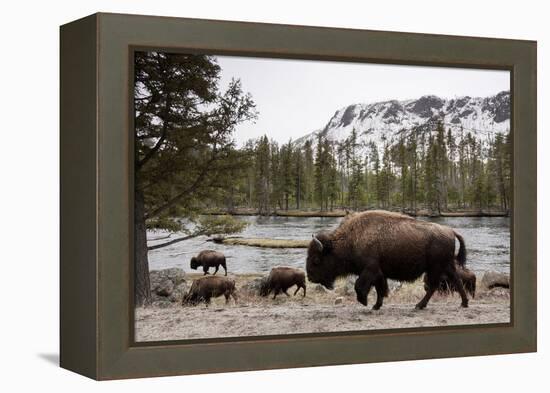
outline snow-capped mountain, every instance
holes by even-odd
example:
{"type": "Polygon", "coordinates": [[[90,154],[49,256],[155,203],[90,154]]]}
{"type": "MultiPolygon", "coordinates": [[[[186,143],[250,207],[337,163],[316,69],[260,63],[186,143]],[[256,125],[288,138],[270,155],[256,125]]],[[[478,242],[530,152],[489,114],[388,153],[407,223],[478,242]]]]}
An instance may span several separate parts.
{"type": "Polygon", "coordinates": [[[496,133],[506,133],[510,127],[510,91],[503,91],[493,96],[487,97],[462,97],[450,99],[444,99],[433,95],[423,96],[417,99],[400,101],[394,100],[364,104],[355,104],[339,109],[322,129],[317,130],[300,138],[295,141],[296,145],[302,145],[309,139],[315,144],[318,134],[322,133],[331,141],[344,141],[355,128],[359,144],[364,146],[372,141],[381,146],[385,138],[390,144],[403,135],[407,135],[415,129],[426,132],[435,130],[435,126],[438,121],[442,121],[446,130],[450,128],[453,133],[459,138],[460,129],[465,134],[469,132],[478,139],[485,139],[496,133]]]}

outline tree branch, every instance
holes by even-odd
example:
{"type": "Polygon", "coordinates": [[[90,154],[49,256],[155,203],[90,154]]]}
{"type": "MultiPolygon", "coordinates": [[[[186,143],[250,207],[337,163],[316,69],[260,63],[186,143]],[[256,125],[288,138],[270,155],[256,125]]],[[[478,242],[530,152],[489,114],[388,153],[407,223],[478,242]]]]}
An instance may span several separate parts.
{"type": "Polygon", "coordinates": [[[206,164],[193,183],[186,189],[169,200],[164,204],[145,215],[145,219],[149,219],[157,216],[172,206],[182,198],[188,194],[194,191],[199,185],[210,168],[209,165],[217,159],[217,154],[215,151],[212,157],[206,164]]]}
{"type": "Polygon", "coordinates": [[[168,122],[168,117],[171,107],[171,96],[169,92],[167,95],[165,109],[162,117],[163,119],[163,124],[161,136],[153,148],[147,152],[143,159],[139,160],[136,164],[136,170],[138,170],[146,164],[154,155],[160,148],[166,139],[167,138],[168,122]]]}
{"type": "Polygon", "coordinates": [[[196,237],[203,235],[204,233],[203,231],[199,231],[194,233],[190,235],[179,238],[163,243],[148,247],[148,251],[149,251],[161,248],[183,241],[196,237]]]}

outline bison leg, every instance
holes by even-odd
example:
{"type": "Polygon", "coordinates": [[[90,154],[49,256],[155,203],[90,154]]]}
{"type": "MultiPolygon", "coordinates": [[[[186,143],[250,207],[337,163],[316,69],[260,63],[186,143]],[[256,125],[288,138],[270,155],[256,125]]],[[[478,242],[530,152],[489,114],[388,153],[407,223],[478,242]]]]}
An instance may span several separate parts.
{"type": "Polygon", "coordinates": [[[415,308],[418,309],[424,309],[427,305],[432,296],[436,289],[436,288],[432,286],[428,286],[427,290],[426,288],[426,293],[424,297],[422,298],[420,302],[416,304],[415,308]]]}
{"type": "Polygon", "coordinates": [[[203,266],[203,270],[204,274],[205,275],[209,274],[209,267],[207,266],[203,266]]]}
{"type": "Polygon", "coordinates": [[[213,275],[217,275],[215,274],[217,273],[219,269],[219,265],[216,265],[215,270],[213,274],[213,275]]]}
{"type": "Polygon", "coordinates": [[[236,305],[238,301],[238,298],[235,292],[233,291],[231,294],[231,295],[233,298],[236,305]]]}
{"type": "Polygon", "coordinates": [[[224,295],[225,299],[225,304],[228,304],[229,303],[230,295],[229,293],[225,293],[224,295]]]}
{"type": "Polygon", "coordinates": [[[274,292],[273,300],[277,298],[275,297],[281,292],[281,288],[277,287],[275,287],[273,292],[274,292]]]}
{"type": "Polygon", "coordinates": [[[369,271],[365,270],[361,274],[356,281],[354,286],[356,294],[357,301],[358,301],[365,306],[367,306],[367,301],[368,295],[373,284],[373,280],[369,271]]]}
{"type": "Polygon", "coordinates": [[[426,292],[425,296],[416,304],[415,309],[424,309],[435,292],[441,284],[445,271],[441,269],[441,265],[437,264],[432,264],[432,268],[428,270],[425,274],[424,285],[426,292]]]}
{"type": "Polygon", "coordinates": [[[461,297],[461,306],[467,308],[468,306],[468,300],[462,281],[459,277],[453,264],[448,270],[447,277],[448,275],[448,280],[450,281],[451,285],[455,285],[454,286],[459,293],[461,297]]]}
{"type": "Polygon", "coordinates": [[[382,306],[382,299],[387,293],[387,282],[380,269],[376,260],[369,260],[369,266],[363,270],[356,281],[354,286],[358,301],[366,307],[368,295],[373,285],[375,286],[377,293],[377,300],[373,308],[376,310],[382,306]]]}
{"type": "Polygon", "coordinates": [[[290,294],[287,292],[288,288],[284,288],[286,289],[283,289],[283,293],[287,296],[290,297],[290,294]]]}
{"type": "Polygon", "coordinates": [[[434,293],[438,288],[441,282],[442,277],[440,273],[436,274],[432,272],[427,272],[425,278],[425,282],[424,287],[426,292],[425,296],[421,300],[421,301],[416,304],[415,309],[424,309],[427,305],[434,293]]]}
{"type": "Polygon", "coordinates": [[[227,269],[225,261],[222,265],[221,263],[221,265],[223,268],[225,272],[225,276],[227,276],[227,269]]]}
{"type": "Polygon", "coordinates": [[[388,287],[386,278],[382,276],[381,276],[375,281],[375,286],[377,294],[377,299],[375,304],[372,309],[375,310],[379,310],[383,304],[383,299],[388,293],[388,287]]]}

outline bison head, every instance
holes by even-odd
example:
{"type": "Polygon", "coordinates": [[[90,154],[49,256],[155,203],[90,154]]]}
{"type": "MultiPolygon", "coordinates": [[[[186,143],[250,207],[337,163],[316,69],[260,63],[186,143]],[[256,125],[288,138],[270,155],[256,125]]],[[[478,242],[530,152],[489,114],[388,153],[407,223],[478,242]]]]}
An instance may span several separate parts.
{"type": "Polygon", "coordinates": [[[265,297],[269,295],[270,289],[269,281],[268,281],[267,277],[264,277],[261,281],[259,287],[259,295],[263,297],[265,297]]]}
{"type": "Polygon", "coordinates": [[[189,305],[195,305],[199,303],[199,300],[195,293],[191,290],[190,290],[183,296],[182,301],[182,306],[189,305]]]}
{"type": "Polygon", "coordinates": [[[306,263],[306,268],[308,279],[312,282],[321,284],[329,289],[333,289],[335,279],[338,277],[336,260],[333,253],[333,249],[330,234],[323,232],[313,236],[308,248],[308,253],[306,263]]]}
{"type": "Polygon", "coordinates": [[[192,269],[196,270],[200,265],[200,264],[197,258],[192,256],[190,264],[191,269],[192,269]]]}
{"type": "Polygon", "coordinates": [[[190,302],[190,292],[188,292],[183,295],[181,304],[184,305],[188,305],[190,302]]]}

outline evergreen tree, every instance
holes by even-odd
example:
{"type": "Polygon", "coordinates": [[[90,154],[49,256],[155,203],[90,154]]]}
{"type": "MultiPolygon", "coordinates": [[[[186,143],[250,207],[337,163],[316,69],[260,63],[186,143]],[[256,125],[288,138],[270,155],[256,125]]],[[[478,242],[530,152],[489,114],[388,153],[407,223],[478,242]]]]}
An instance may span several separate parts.
{"type": "Polygon", "coordinates": [[[292,160],[293,156],[293,148],[292,143],[290,140],[288,143],[282,146],[280,154],[281,154],[281,161],[280,172],[282,187],[282,191],[284,202],[284,209],[288,211],[290,199],[294,190],[293,164],[292,160]]]}
{"type": "Polygon", "coordinates": [[[267,136],[263,136],[258,140],[255,156],[255,180],[256,200],[260,215],[268,215],[270,212],[270,192],[271,194],[270,185],[271,181],[270,164],[270,144],[267,136]]]}
{"type": "Polygon", "coordinates": [[[347,142],[347,151],[348,149],[347,158],[348,156],[350,170],[349,175],[348,198],[349,206],[355,210],[357,210],[362,199],[362,191],[363,187],[362,183],[363,179],[363,163],[357,152],[358,147],[357,140],[357,134],[355,129],[353,129],[347,142]]]}
{"type": "Polygon", "coordinates": [[[314,204],[314,185],[315,181],[314,177],[315,173],[314,166],[314,161],[312,145],[310,140],[305,142],[303,150],[304,162],[304,191],[303,193],[306,204],[310,207],[314,204]]]}
{"type": "Polygon", "coordinates": [[[324,201],[325,201],[327,192],[324,174],[324,171],[327,166],[326,157],[324,153],[324,140],[321,133],[317,137],[317,142],[315,158],[315,168],[314,172],[315,178],[314,187],[315,195],[315,199],[319,205],[322,211],[324,211],[324,201]]]}
{"type": "Polygon", "coordinates": [[[305,187],[306,189],[305,180],[305,169],[304,156],[302,150],[298,148],[296,148],[293,153],[293,168],[294,192],[294,196],[296,205],[296,209],[300,209],[302,201],[305,199],[305,187]]]}
{"type": "Polygon", "coordinates": [[[198,223],[192,235],[216,232],[225,233],[238,230],[238,224],[226,220],[201,220],[198,214],[204,206],[204,200],[221,188],[226,188],[228,177],[221,174],[227,172],[229,165],[239,169],[244,162],[235,159],[234,130],[238,124],[254,118],[256,114],[251,96],[243,92],[240,81],[236,80],[231,81],[226,91],[220,91],[218,86],[220,68],[213,57],[204,55],[171,54],[158,52],[136,52],[135,59],[134,101],[135,115],[135,151],[134,238],[135,304],[140,305],[151,302],[146,228],[162,228],[175,231],[186,230],[182,216],[198,223]]]}

